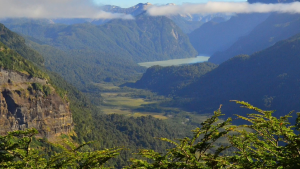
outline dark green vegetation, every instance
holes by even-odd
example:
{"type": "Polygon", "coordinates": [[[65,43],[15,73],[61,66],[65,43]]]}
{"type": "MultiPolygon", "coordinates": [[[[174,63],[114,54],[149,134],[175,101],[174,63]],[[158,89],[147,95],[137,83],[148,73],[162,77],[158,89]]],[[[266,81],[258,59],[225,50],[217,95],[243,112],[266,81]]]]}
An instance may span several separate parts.
{"type": "Polygon", "coordinates": [[[0,23],[0,41],[7,46],[17,52],[26,59],[31,61],[39,65],[42,65],[44,62],[44,58],[37,52],[25,45],[25,39],[22,37],[6,28],[3,24],[0,23]]]}
{"type": "MultiPolygon", "coordinates": [[[[171,105],[176,106],[180,106],[190,111],[196,111],[200,113],[207,113],[213,110],[221,104],[223,104],[223,111],[229,116],[239,112],[235,112],[236,109],[234,104],[228,102],[232,99],[245,100],[265,109],[271,109],[279,111],[274,113],[276,116],[280,116],[279,112],[286,112],[292,110],[300,111],[300,99],[298,94],[300,87],[299,79],[300,75],[299,65],[300,61],[300,35],[296,35],[288,40],[278,42],[273,46],[250,56],[248,55],[239,55],[221,64],[216,68],[202,76],[198,78],[192,83],[175,92],[175,99],[171,105]]],[[[154,86],[154,85],[150,88],[155,89],[160,87],[160,85],[154,86]]],[[[145,82],[151,82],[153,79],[144,79],[145,82]]],[[[166,89],[162,89],[159,93],[164,93],[166,89]]],[[[146,76],[151,78],[154,76],[148,75],[146,76]]],[[[169,86],[172,86],[171,81],[169,86]]]]}
{"type": "Polygon", "coordinates": [[[47,96],[51,94],[51,88],[47,85],[43,85],[39,83],[32,83],[32,85],[27,89],[29,90],[33,90],[40,91],[46,95],[47,96]]]}
{"type": "MultiPolygon", "coordinates": [[[[38,65],[39,61],[34,59],[31,61],[37,61],[36,63],[32,63],[23,58],[16,52],[8,48],[1,43],[0,50],[2,68],[8,69],[28,74],[35,77],[46,78],[55,87],[56,91],[62,98],[67,96],[70,103],[70,107],[75,125],[75,131],[76,135],[72,136],[73,140],[81,144],[91,141],[95,141],[87,147],[91,150],[99,150],[107,148],[120,147],[130,148],[130,150],[123,152],[116,159],[111,161],[110,165],[117,167],[128,164],[127,160],[132,156],[132,152],[137,152],[137,149],[142,148],[149,148],[157,150],[163,150],[170,147],[170,145],[166,143],[161,143],[153,136],[164,137],[171,137],[176,138],[185,136],[188,130],[198,125],[197,122],[184,123],[183,125],[179,119],[178,125],[174,125],[175,123],[164,121],[150,117],[146,117],[130,118],[118,115],[105,115],[87,99],[84,95],[58,75],[45,69],[44,67],[38,65]]],[[[37,83],[32,85],[33,90],[39,90],[45,93],[45,94],[49,92],[48,88],[37,83]]],[[[15,46],[16,51],[21,50],[25,45],[23,42],[15,46]]],[[[32,52],[34,50],[26,50],[24,56],[29,55],[26,51],[32,52]]]]}
{"type": "MultiPolygon", "coordinates": [[[[221,110],[215,111],[213,116],[201,123],[201,127],[193,130],[194,136],[173,141],[173,139],[161,138],[162,141],[174,145],[171,149],[163,151],[165,152],[146,149],[142,149],[138,154],[145,158],[139,159],[131,159],[132,165],[122,167],[129,168],[142,168],[151,169],[156,168],[160,169],[169,168],[269,168],[284,168],[291,169],[300,167],[300,150],[299,135],[295,133],[295,129],[300,129],[290,124],[289,120],[290,114],[277,118],[272,115],[273,111],[264,111],[245,102],[235,101],[250,110],[255,111],[246,116],[237,115],[239,119],[246,121],[248,125],[236,126],[230,125],[232,120],[230,117],[226,121],[220,122],[221,110]],[[218,143],[219,140],[224,138],[229,141],[226,143],[218,143]]],[[[52,147],[60,150],[60,152],[53,155],[48,155],[48,159],[43,155],[42,146],[46,143],[32,142],[36,130],[32,130],[12,132],[5,136],[0,137],[0,167],[22,168],[27,167],[50,168],[87,168],[102,167],[110,159],[118,155],[121,149],[108,149],[101,151],[91,151],[88,149],[84,149],[86,144],[80,146],[76,146],[67,140],[65,142],[66,146],[57,145],[52,147]]],[[[295,125],[298,126],[299,120],[295,125]]]]}
{"type": "Polygon", "coordinates": [[[237,55],[242,54],[253,54],[253,53],[264,49],[273,45],[277,42],[288,38],[300,32],[299,28],[300,26],[300,14],[284,14],[274,13],[269,16],[266,20],[257,26],[249,33],[246,36],[242,37],[238,40],[231,46],[223,52],[218,52],[212,55],[209,61],[214,63],[219,64],[237,55]]]}
{"type": "Polygon", "coordinates": [[[96,87],[92,85],[93,83],[108,82],[120,83],[126,81],[135,80],[144,70],[144,68],[139,66],[134,62],[118,56],[114,54],[109,54],[101,52],[92,52],[87,55],[84,52],[73,55],[69,53],[48,45],[41,45],[32,41],[28,40],[27,45],[35,49],[39,52],[42,53],[45,59],[45,67],[49,70],[57,73],[64,77],[68,81],[81,90],[87,90],[89,87],[91,90],[96,87]]]}
{"type": "Polygon", "coordinates": [[[165,17],[151,17],[141,14],[134,20],[114,20],[104,25],[98,26],[91,24],[63,25],[57,24],[43,24],[32,22],[21,23],[19,24],[10,20],[4,23],[9,28],[21,34],[28,36],[28,44],[33,48],[41,53],[45,58],[45,67],[60,74],[68,81],[82,89],[85,85],[93,82],[97,83],[105,81],[110,82],[122,82],[134,79],[140,73],[145,69],[139,67],[135,62],[150,61],[177,58],[184,58],[196,56],[197,53],[189,42],[188,37],[169,19],[165,17]]]}
{"type": "Polygon", "coordinates": [[[13,50],[7,47],[1,42],[0,43],[0,68],[5,69],[13,70],[19,72],[29,75],[33,77],[37,77],[45,79],[49,79],[48,75],[41,71],[33,64],[25,59],[16,52],[13,50]]]}
{"type": "Polygon", "coordinates": [[[193,82],[200,77],[210,71],[217,67],[215,64],[209,63],[197,63],[199,64],[195,64],[180,66],[174,66],[168,67],[154,66],[150,68],[147,69],[146,73],[144,73],[143,77],[135,83],[133,84],[124,84],[126,85],[137,88],[146,89],[159,93],[159,94],[168,95],[176,93],[179,90],[193,82]]]}
{"type": "Polygon", "coordinates": [[[259,14],[255,13],[253,14],[241,14],[231,17],[228,21],[224,22],[217,22],[211,21],[204,24],[199,28],[190,33],[189,37],[192,44],[199,54],[204,55],[211,55],[216,52],[225,50],[241,37],[247,34],[254,28],[268,17],[269,14],[259,14]]]}
{"type": "Polygon", "coordinates": [[[194,137],[190,138],[187,137],[179,140],[179,142],[164,138],[161,140],[174,144],[174,148],[170,149],[164,154],[150,150],[141,150],[139,154],[148,159],[153,160],[150,162],[145,160],[133,159],[133,165],[126,168],[145,168],[149,169],[154,168],[226,168],[285,168],[290,169],[299,168],[300,164],[299,141],[299,136],[295,131],[295,126],[290,125],[289,120],[290,114],[277,118],[272,115],[273,111],[264,111],[244,102],[236,102],[251,110],[255,110],[255,112],[246,116],[241,116],[237,115],[239,119],[242,119],[250,124],[237,127],[229,125],[232,120],[231,117],[222,123],[214,124],[222,114],[219,110],[215,112],[214,116],[203,122],[201,128],[193,129],[194,137]],[[223,137],[227,138],[230,144],[217,145],[213,143],[223,137]],[[247,128],[252,130],[250,132],[245,130],[247,128]]]}
{"type": "Polygon", "coordinates": [[[98,151],[94,151],[92,152],[84,150],[83,147],[89,143],[76,146],[68,140],[64,141],[65,146],[59,145],[52,145],[52,147],[57,149],[62,151],[61,152],[54,154],[49,158],[43,151],[44,147],[38,146],[33,142],[44,145],[35,140],[36,140],[33,136],[37,134],[37,130],[33,129],[28,129],[25,131],[17,131],[8,133],[8,135],[4,136],[0,136],[0,167],[3,168],[68,168],[90,168],[103,167],[103,164],[110,159],[118,155],[121,149],[109,149],[98,151]]]}

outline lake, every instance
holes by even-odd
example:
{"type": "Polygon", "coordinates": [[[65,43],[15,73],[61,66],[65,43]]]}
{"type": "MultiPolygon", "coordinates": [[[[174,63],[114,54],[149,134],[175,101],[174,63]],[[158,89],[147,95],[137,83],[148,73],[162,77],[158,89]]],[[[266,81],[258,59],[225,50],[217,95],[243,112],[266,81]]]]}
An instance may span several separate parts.
{"type": "Polygon", "coordinates": [[[199,56],[192,58],[176,59],[167,60],[161,61],[147,62],[137,63],[141,66],[149,68],[150,67],[155,65],[164,66],[170,66],[177,65],[188,64],[204,62],[209,61],[207,60],[211,57],[207,56],[199,56]]]}

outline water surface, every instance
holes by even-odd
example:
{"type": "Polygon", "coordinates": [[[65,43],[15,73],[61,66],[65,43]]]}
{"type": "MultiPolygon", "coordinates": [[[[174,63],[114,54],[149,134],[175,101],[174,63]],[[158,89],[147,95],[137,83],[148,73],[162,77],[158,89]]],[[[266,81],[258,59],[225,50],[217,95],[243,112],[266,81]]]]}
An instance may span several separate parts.
{"type": "Polygon", "coordinates": [[[147,62],[138,63],[140,66],[147,67],[147,68],[155,65],[164,66],[171,66],[176,65],[189,64],[203,62],[209,61],[207,60],[211,57],[207,56],[198,56],[196,57],[190,58],[178,59],[174,59],[161,61],[147,62]]]}

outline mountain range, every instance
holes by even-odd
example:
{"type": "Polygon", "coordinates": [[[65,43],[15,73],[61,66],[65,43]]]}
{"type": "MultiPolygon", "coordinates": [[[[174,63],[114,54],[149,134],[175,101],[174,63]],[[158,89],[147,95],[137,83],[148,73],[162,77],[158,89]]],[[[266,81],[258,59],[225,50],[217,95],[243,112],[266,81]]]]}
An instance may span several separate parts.
{"type": "MultiPolygon", "coordinates": [[[[45,64],[41,58],[42,55],[25,44],[24,38],[6,28],[6,26],[0,25],[1,30],[0,41],[0,100],[1,104],[0,109],[0,134],[4,135],[11,131],[19,130],[23,130],[34,127],[39,131],[39,138],[36,142],[44,145],[43,152],[52,154],[58,150],[48,149],[46,144],[50,142],[56,142],[63,136],[69,135],[74,143],[85,143],[91,141],[95,141],[90,145],[86,147],[91,150],[108,148],[117,146],[131,148],[126,152],[122,153],[117,159],[111,161],[110,166],[117,168],[126,165],[134,152],[141,148],[149,148],[159,150],[163,150],[170,147],[168,144],[157,141],[153,136],[164,137],[183,137],[189,129],[180,125],[174,126],[166,122],[149,116],[147,117],[130,118],[120,115],[104,115],[99,108],[90,103],[89,99],[57,74],[47,70],[44,66],[45,64]]],[[[50,47],[46,45],[44,49],[49,49],[50,47]]],[[[54,48],[53,50],[47,52],[55,52],[54,48]]]]}
{"type": "MultiPolygon", "coordinates": [[[[188,138],[192,136],[186,133],[197,127],[217,109],[221,107],[225,117],[235,117],[235,114],[244,115],[252,112],[238,109],[238,105],[229,100],[240,100],[245,101],[265,110],[275,110],[274,115],[279,117],[293,110],[300,111],[300,44],[300,15],[279,13],[226,15],[220,14],[186,14],[171,16],[150,17],[144,10],[152,4],[140,4],[130,8],[122,8],[115,6],[103,6],[104,11],[131,14],[135,16],[135,20],[118,20],[62,19],[36,19],[16,18],[4,19],[0,25],[0,134],[5,135],[8,131],[22,130],[34,127],[40,132],[39,138],[31,140],[38,145],[50,141],[57,142],[67,137],[76,144],[92,143],[83,147],[85,152],[122,146],[126,148],[117,158],[106,164],[111,167],[120,168],[130,164],[129,160],[141,149],[152,149],[163,154],[166,149],[172,148],[171,144],[162,142],[156,138],[188,138]],[[142,62],[195,57],[198,53],[212,55],[208,62],[165,67],[161,66],[154,66],[147,69],[136,64],[142,62]],[[104,84],[110,86],[102,90],[99,86],[104,84]],[[124,97],[127,102],[125,106],[121,107],[124,97]],[[159,119],[153,117],[164,117],[159,119]]],[[[262,2],[266,3],[293,2],[292,0],[272,0],[265,1],[247,0],[251,3],[262,2]]],[[[46,154],[54,154],[60,150],[45,146],[42,151],[46,154]]],[[[234,119],[233,124],[240,123],[234,119]]]]}
{"type": "Polygon", "coordinates": [[[269,14],[259,14],[253,13],[255,14],[240,14],[233,16],[227,21],[219,23],[218,22],[210,21],[204,24],[199,28],[195,30],[189,34],[190,41],[199,54],[203,55],[207,55],[209,56],[215,53],[215,52],[222,51],[228,48],[241,37],[246,35],[262,22],[266,20],[269,14]]]}
{"type": "Polygon", "coordinates": [[[273,13],[263,22],[258,25],[251,31],[245,36],[241,37],[228,48],[228,49],[214,53],[208,61],[218,64],[223,62],[239,54],[253,54],[253,53],[274,45],[278,41],[286,39],[300,32],[299,28],[300,26],[300,14],[287,14],[273,13]]]}
{"type": "Polygon", "coordinates": [[[83,24],[68,25],[56,24],[48,24],[37,22],[18,22],[14,20],[7,20],[4,24],[14,31],[26,36],[28,44],[43,55],[44,54],[46,67],[60,74],[70,82],[78,87],[83,88],[87,84],[105,81],[111,82],[126,81],[140,73],[145,69],[138,66],[137,62],[153,61],[180,58],[195,57],[197,53],[190,43],[188,37],[178,28],[174,22],[166,17],[152,17],[142,14],[134,20],[114,20],[99,26],[87,23],[83,24]]]}
{"type": "MultiPolygon", "coordinates": [[[[280,41],[268,48],[250,55],[238,55],[224,62],[217,67],[212,67],[211,71],[204,70],[205,74],[197,77],[190,76],[191,83],[175,91],[165,89],[170,89],[177,85],[177,81],[169,81],[166,85],[154,82],[165,80],[164,78],[170,76],[168,70],[172,69],[172,76],[180,76],[182,67],[173,67],[161,69],[159,76],[156,75],[155,68],[149,68],[140,81],[136,82],[137,86],[148,89],[167,95],[171,94],[177,99],[168,105],[180,106],[188,110],[200,113],[207,113],[213,111],[222,104],[222,110],[226,115],[231,116],[237,113],[242,115],[250,112],[237,112],[237,108],[235,104],[230,102],[230,100],[242,100],[250,103],[258,107],[269,110],[277,110],[274,115],[281,116],[280,112],[285,113],[293,110],[300,111],[299,102],[300,98],[297,94],[300,88],[299,74],[300,52],[300,33],[286,40],[280,41]],[[160,77],[165,77],[158,80],[155,79],[160,77]],[[145,85],[140,83],[145,81],[145,85]]],[[[201,70],[202,65],[195,65],[195,70],[201,70]]]]}

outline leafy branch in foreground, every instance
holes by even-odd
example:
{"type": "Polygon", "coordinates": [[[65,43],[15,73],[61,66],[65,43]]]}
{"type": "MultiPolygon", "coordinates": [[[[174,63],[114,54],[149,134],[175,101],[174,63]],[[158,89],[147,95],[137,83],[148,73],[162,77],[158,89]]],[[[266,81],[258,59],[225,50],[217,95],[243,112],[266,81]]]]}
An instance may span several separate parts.
{"type": "MultiPolygon", "coordinates": [[[[222,115],[220,109],[214,112],[213,116],[202,123],[200,128],[193,130],[194,134],[192,138],[185,138],[174,141],[164,138],[160,139],[173,144],[174,148],[169,149],[164,155],[153,150],[141,150],[138,154],[148,159],[131,159],[133,165],[125,167],[128,169],[133,168],[155,169],[154,168],[164,169],[179,168],[205,168],[209,169],[224,168],[270,168],[285,169],[300,168],[300,139],[299,134],[295,133],[296,127],[291,125],[287,120],[291,117],[291,113],[279,118],[272,116],[273,111],[265,111],[255,107],[245,102],[235,101],[237,103],[248,109],[256,111],[256,113],[250,114],[245,117],[237,115],[239,119],[245,120],[248,124],[239,126],[230,125],[231,119],[221,122],[218,119],[222,115]],[[221,138],[227,138],[227,143],[220,144],[221,138]]],[[[37,131],[34,129],[29,129],[25,131],[8,132],[8,135],[0,137],[0,168],[102,168],[105,163],[110,159],[118,155],[121,150],[116,148],[99,151],[82,151],[82,147],[89,143],[77,146],[66,140],[64,146],[56,144],[62,151],[53,155],[48,158],[43,157],[41,151],[31,146],[32,140],[37,131]]],[[[300,118],[297,119],[298,127],[300,118]]]]}
{"type": "Polygon", "coordinates": [[[202,123],[200,128],[193,130],[194,134],[193,138],[188,138],[180,139],[178,143],[165,138],[161,138],[161,140],[166,141],[175,145],[175,148],[169,149],[167,153],[163,155],[152,150],[141,150],[139,154],[154,161],[150,163],[146,160],[132,159],[133,164],[127,168],[179,168],[220,168],[225,166],[230,165],[226,156],[222,156],[219,154],[231,146],[220,146],[217,148],[214,147],[214,143],[220,138],[225,136],[235,127],[229,127],[225,129],[223,128],[231,123],[231,119],[230,118],[223,122],[215,125],[213,124],[219,121],[219,116],[222,116],[220,109],[217,111],[215,111],[213,116],[202,123]]]}
{"type": "Polygon", "coordinates": [[[56,153],[49,158],[49,160],[42,156],[41,152],[36,148],[31,148],[31,143],[34,135],[38,133],[36,129],[29,129],[25,131],[19,131],[9,132],[8,135],[0,137],[0,168],[102,168],[105,163],[110,159],[118,155],[121,150],[116,148],[90,152],[80,151],[82,147],[90,143],[87,143],[79,146],[75,146],[72,142],[65,141],[65,146],[60,145],[56,144],[56,147],[58,147],[63,151],[59,153],[56,153]]]}
{"type": "Polygon", "coordinates": [[[287,118],[290,118],[292,112],[286,115],[279,118],[272,116],[273,111],[264,111],[249,104],[245,102],[235,101],[237,103],[248,109],[255,110],[259,114],[250,114],[246,117],[236,115],[241,119],[245,120],[251,124],[247,125],[243,125],[242,127],[249,128],[253,130],[253,132],[248,132],[245,130],[236,130],[240,135],[229,136],[229,139],[232,145],[239,150],[235,152],[236,155],[232,157],[231,161],[239,164],[240,168],[295,168],[300,167],[300,138],[298,134],[296,134],[294,130],[295,126],[290,125],[287,118]]]}
{"type": "Polygon", "coordinates": [[[248,109],[256,111],[257,113],[250,114],[245,117],[237,115],[239,119],[246,120],[250,125],[242,125],[238,127],[234,126],[229,126],[231,119],[229,118],[224,122],[214,125],[218,121],[218,117],[222,115],[220,109],[213,114],[215,115],[203,122],[202,127],[195,130],[193,139],[187,138],[181,139],[179,143],[163,138],[161,140],[174,144],[175,148],[169,149],[165,155],[159,153],[152,150],[142,150],[138,153],[149,160],[131,159],[132,165],[126,168],[143,168],[151,169],[158,168],[162,169],[179,168],[262,168],[300,168],[300,139],[299,135],[295,133],[294,128],[288,121],[291,113],[279,118],[272,116],[273,111],[264,111],[245,102],[235,101],[237,103],[248,109]],[[227,138],[229,144],[222,145],[215,149],[214,144],[221,136],[227,138]],[[230,148],[231,154],[223,153],[230,148]]]}

